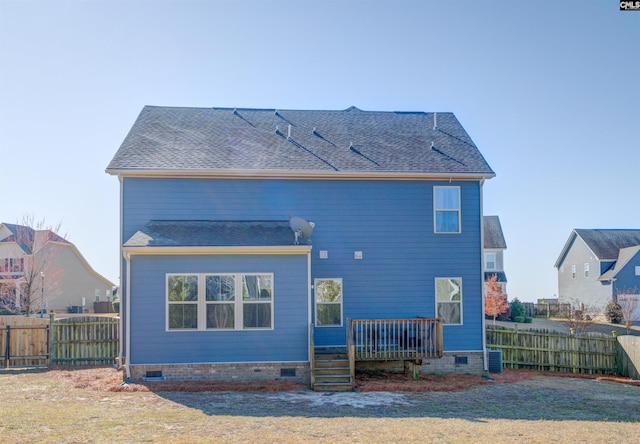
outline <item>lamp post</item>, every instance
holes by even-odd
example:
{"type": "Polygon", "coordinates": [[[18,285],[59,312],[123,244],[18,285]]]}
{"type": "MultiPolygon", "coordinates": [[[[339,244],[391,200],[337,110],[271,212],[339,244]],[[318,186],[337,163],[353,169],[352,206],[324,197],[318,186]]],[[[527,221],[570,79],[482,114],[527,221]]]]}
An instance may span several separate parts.
{"type": "Polygon", "coordinates": [[[40,273],[41,279],[41,301],[40,318],[43,318],[44,316],[43,309],[44,311],[44,280],[45,276],[44,272],[42,272],[40,273]]]}

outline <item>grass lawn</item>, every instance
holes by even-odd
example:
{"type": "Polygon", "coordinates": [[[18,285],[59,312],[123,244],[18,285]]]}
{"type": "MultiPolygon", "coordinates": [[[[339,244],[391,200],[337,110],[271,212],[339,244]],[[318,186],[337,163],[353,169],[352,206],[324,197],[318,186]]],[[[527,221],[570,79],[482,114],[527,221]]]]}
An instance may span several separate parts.
{"type": "Polygon", "coordinates": [[[550,443],[561,442],[637,442],[640,431],[640,387],[612,382],[562,377],[538,376],[521,382],[480,386],[459,392],[385,393],[376,392],[327,394],[301,390],[275,393],[185,392],[115,392],[76,387],[64,380],[53,378],[47,373],[10,373],[0,373],[0,440],[7,443],[53,442],[58,443],[104,442],[115,443],[151,442],[190,443],[227,442],[467,442],[482,443],[529,442],[550,443]]]}

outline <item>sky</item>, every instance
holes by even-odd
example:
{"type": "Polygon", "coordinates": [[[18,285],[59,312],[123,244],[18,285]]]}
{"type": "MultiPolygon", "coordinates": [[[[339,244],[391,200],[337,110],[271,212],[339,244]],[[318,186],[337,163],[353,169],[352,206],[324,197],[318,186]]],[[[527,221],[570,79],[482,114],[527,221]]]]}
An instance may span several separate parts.
{"type": "Polygon", "coordinates": [[[508,247],[504,255],[509,297],[527,301],[557,295],[557,274],[554,265],[573,228],[640,228],[640,11],[619,11],[619,0],[514,1],[342,0],[78,1],[0,1],[0,222],[15,223],[27,214],[57,224],[97,272],[119,285],[119,179],[104,172],[144,105],[173,106],[341,110],[354,106],[369,111],[454,112],[497,175],[484,185],[484,215],[499,215],[508,247]]]}

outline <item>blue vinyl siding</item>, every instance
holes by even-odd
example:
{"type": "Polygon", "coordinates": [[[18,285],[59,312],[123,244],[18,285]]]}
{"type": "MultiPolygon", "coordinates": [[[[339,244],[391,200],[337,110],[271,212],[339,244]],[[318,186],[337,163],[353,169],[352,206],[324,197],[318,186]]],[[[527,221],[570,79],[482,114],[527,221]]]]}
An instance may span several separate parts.
{"type": "Polygon", "coordinates": [[[640,252],[637,252],[616,275],[616,279],[614,282],[616,292],[629,292],[635,294],[640,293],[640,276],[635,275],[635,267],[640,266],[640,252]]]}
{"type": "MultiPolygon", "coordinates": [[[[482,350],[482,256],[480,238],[480,184],[476,181],[412,181],[332,180],[171,179],[124,178],[123,211],[125,216],[123,226],[123,242],[150,219],[207,220],[286,220],[289,215],[300,216],[316,223],[312,239],[312,283],[315,278],[343,278],[344,316],[359,319],[435,316],[435,277],[461,277],[463,284],[463,326],[445,326],[445,351],[468,350],[482,350]],[[461,234],[434,234],[433,189],[435,185],[461,187],[461,234]],[[328,259],[319,259],[319,250],[328,250],[328,259]],[[362,251],[363,260],[354,260],[354,251],[362,251]]],[[[340,345],[345,343],[345,327],[316,328],[315,339],[319,345],[340,345]]],[[[164,313],[155,313],[153,317],[164,323],[164,313]]],[[[153,322],[149,318],[135,322],[153,322]]],[[[132,338],[137,333],[132,326],[132,338]]],[[[260,267],[256,271],[270,271],[260,267]]],[[[275,353],[276,345],[270,347],[275,353]]]]}
{"type": "Polygon", "coordinates": [[[131,356],[132,364],[215,362],[308,361],[308,349],[307,336],[308,326],[307,255],[279,255],[257,256],[246,255],[176,256],[134,256],[131,260],[131,356]],[[227,273],[231,272],[266,272],[274,274],[274,330],[251,331],[165,331],[166,309],[165,277],[167,273],[227,273]]]}

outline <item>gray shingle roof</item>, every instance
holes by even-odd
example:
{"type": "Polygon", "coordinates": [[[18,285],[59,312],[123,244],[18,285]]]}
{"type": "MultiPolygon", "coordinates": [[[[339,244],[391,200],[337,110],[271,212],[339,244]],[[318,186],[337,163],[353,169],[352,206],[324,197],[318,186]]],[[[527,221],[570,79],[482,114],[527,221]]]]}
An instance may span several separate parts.
{"type": "Polygon", "coordinates": [[[419,173],[477,175],[492,177],[493,172],[466,132],[452,113],[437,113],[437,128],[434,129],[434,114],[421,112],[381,112],[363,111],[354,107],[341,111],[324,111],[167,107],[145,106],[106,171],[115,174],[126,172],[197,171],[265,171],[388,173],[419,173]]]}
{"type": "Polygon", "coordinates": [[[70,242],[50,230],[36,230],[28,226],[4,223],[0,223],[13,234],[0,240],[0,242],[16,242],[23,251],[27,254],[32,254],[34,249],[49,241],[70,244],[70,242]]]}
{"type": "Polygon", "coordinates": [[[498,216],[483,216],[484,248],[493,249],[506,249],[507,247],[503,234],[500,221],[498,216]]]}
{"type": "Polygon", "coordinates": [[[634,256],[640,252],[640,245],[635,245],[637,246],[628,247],[620,249],[617,259],[613,267],[608,270],[604,273],[597,279],[600,281],[609,281],[616,277],[617,275],[626,265],[634,256]]]}
{"type": "Polygon", "coordinates": [[[640,230],[634,229],[575,229],[575,231],[584,241],[593,252],[599,260],[617,260],[620,249],[640,245],[640,230]]]}
{"type": "Polygon", "coordinates": [[[154,220],[149,222],[139,231],[126,241],[123,247],[158,247],[179,246],[183,247],[196,246],[281,246],[294,244],[295,236],[289,225],[288,221],[164,221],[154,220]]]}

